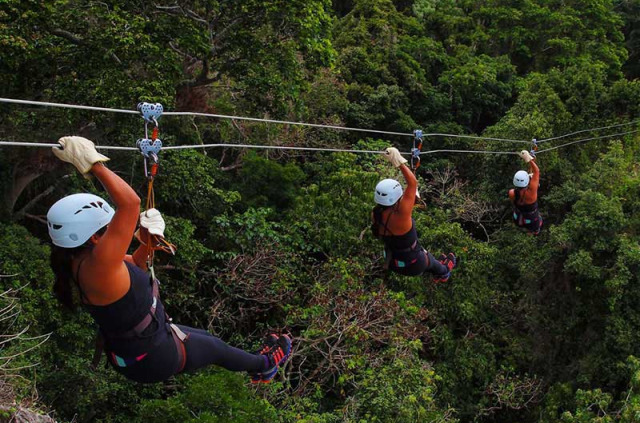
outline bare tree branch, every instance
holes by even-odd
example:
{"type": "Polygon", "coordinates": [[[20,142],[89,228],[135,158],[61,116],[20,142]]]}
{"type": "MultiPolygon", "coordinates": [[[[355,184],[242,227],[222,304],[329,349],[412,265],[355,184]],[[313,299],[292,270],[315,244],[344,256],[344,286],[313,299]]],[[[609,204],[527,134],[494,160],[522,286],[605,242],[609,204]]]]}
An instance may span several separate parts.
{"type": "MultiPolygon", "coordinates": [[[[51,34],[65,39],[69,41],[74,44],[82,46],[88,46],[88,43],[83,39],[79,37],[68,31],[58,28],[53,28],[48,30],[51,34]]],[[[114,52],[104,48],[101,48],[101,50],[108,54],[110,57],[120,65],[122,65],[122,61],[114,52]]]]}
{"type": "MultiPolygon", "coordinates": [[[[26,212],[43,198],[51,194],[56,188],[59,185],[60,181],[55,184],[50,186],[44,191],[36,196],[32,199],[21,209],[14,214],[14,218],[17,220],[21,219],[26,213],[26,212]]],[[[71,176],[68,174],[62,177],[61,180],[71,176]]]]}
{"type": "Polygon", "coordinates": [[[32,214],[25,213],[25,217],[35,220],[41,223],[46,225],[47,224],[47,220],[41,216],[32,215],[32,214]]]}

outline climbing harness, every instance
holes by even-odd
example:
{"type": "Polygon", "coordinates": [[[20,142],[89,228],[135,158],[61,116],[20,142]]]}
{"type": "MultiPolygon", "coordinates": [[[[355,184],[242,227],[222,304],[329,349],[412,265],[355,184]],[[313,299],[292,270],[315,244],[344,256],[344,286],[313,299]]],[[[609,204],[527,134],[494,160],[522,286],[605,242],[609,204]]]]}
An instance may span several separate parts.
{"type": "MultiPolygon", "coordinates": [[[[147,248],[147,267],[149,271],[153,297],[151,306],[146,316],[130,330],[120,333],[104,334],[99,330],[96,340],[96,345],[91,368],[96,368],[104,350],[105,336],[111,339],[129,339],[140,338],[143,333],[156,317],[156,307],[160,298],[159,293],[159,282],[155,275],[153,263],[155,250],[161,250],[175,255],[176,246],[167,241],[162,237],[148,233],[145,241],[140,240],[147,248]]],[[[163,110],[162,104],[140,103],[137,108],[145,122],[145,138],[138,140],[136,144],[144,159],[144,170],[148,185],[145,211],[155,207],[155,199],[153,183],[158,173],[159,163],[159,154],[162,148],[162,142],[158,137],[159,127],[158,120],[162,114],[163,110]],[[149,124],[154,125],[149,138],[149,124]]],[[[178,372],[182,370],[186,362],[186,353],[184,342],[188,336],[176,326],[165,311],[165,318],[170,328],[172,338],[176,345],[180,364],[178,372]]],[[[147,352],[134,357],[121,357],[110,351],[107,358],[117,367],[128,367],[142,360],[147,356],[147,352]]]]}
{"type": "MultiPolygon", "coordinates": [[[[156,315],[156,310],[160,296],[158,279],[151,279],[152,289],[152,302],[148,312],[143,319],[128,331],[115,333],[104,333],[99,329],[96,336],[94,354],[91,365],[91,369],[96,370],[102,356],[105,351],[105,338],[123,340],[130,340],[142,337],[145,331],[153,321],[158,319],[156,315]]],[[[186,362],[186,351],[184,343],[188,337],[178,326],[173,323],[171,318],[165,311],[164,315],[171,331],[171,336],[177,348],[179,364],[177,372],[183,371],[186,362]]],[[[128,367],[144,359],[148,355],[148,351],[133,357],[124,357],[117,355],[110,350],[107,355],[108,360],[118,367],[128,367]]]]}
{"type": "Polygon", "coordinates": [[[411,150],[411,163],[410,161],[411,168],[414,174],[420,165],[420,158],[421,150],[423,143],[423,134],[422,130],[414,129],[413,147],[411,150]]]}
{"type": "Polygon", "coordinates": [[[520,190],[516,189],[514,192],[514,197],[512,217],[514,222],[517,226],[525,228],[534,233],[539,232],[542,223],[542,219],[539,213],[538,205],[537,201],[531,204],[519,204],[520,200],[520,190]]]}
{"type": "MultiPolygon", "coordinates": [[[[153,184],[159,168],[159,154],[162,148],[162,141],[158,138],[159,128],[158,120],[161,116],[163,112],[163,106],[158,103],[152,104],[147,102],[138,104],[137,108],[144,120],[145,124],[145,138],[138,140],[136,144],[144,159],[144,170],[147,181],[147,195],[145,208],[145,212],[150,209],[155,207],[155,197],[153,184]],[[149,139],[149,125],[153,123],[153,128],[151,132],[151,136],[149,139]]],[[[162,237],[147,233],[146,245],[148,246],[147,266],[151,274],[151,278],[155,280],[155,274],[153,266],[154,254],[156,250],[161,250],[174,255],[176,250],[176,246],[167,241],[162,237]]]]}

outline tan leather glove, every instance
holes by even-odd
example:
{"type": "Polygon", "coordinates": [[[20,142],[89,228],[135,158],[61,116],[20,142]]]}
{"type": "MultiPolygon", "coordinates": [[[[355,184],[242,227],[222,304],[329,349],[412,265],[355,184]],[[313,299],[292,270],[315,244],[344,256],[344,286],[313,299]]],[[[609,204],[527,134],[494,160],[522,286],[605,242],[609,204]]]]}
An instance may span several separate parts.
{"type": "Polygon", "coordinates": [[[63,148],[52,147],[53,153],[61,160],[72,164],[86,177],[94,164],[98,162],[104,162],[109,160],[109,158],[97,152],[93,142],[85,138],[77,136],[67,136],[59,139],[58,142],[63,148]]]}
{"type": "Polygon", "coordinates": [[[156,235],[164,237],[165,222],[160,213],[157,209],[152,208],[140,214],[140,226],[147,229],[150,234],[156,235]]]}
{"type": "Polygon", "coordinates": [[[152,208],[140,214],[140,228],[136,231],[134,235],[142,244],[146,245],[146,241],[148,238],[148,234],[155,235],[164,238],[165,223],[158,209],[152,208]]]}
{"type": "Polygon", "coordinates": [[[534,158],[528,151],[524,150],[522,150],[519,154],[520,157],[527,163],[528,163],[533,160],[534,160],[534,158]]]}
{"type": "Polygon", "coordinates": [[[153,250],[160,250],[175,255],[177,247],[164,239],[165,222],[160,213],[157,209],[153,208],[140,214],[140,228],[136,231],[134,235],[142,245],[147,245],[147,241],[151,242],[150,248],[153,250]]]}
{"type": "Polygon", "coordinates": [[[385,153],[384,157],[395,167],[399,167],[403,164],[407,164],[407,161],[400,153],[397,148],[392,147],[385,149],[385,153]]]}

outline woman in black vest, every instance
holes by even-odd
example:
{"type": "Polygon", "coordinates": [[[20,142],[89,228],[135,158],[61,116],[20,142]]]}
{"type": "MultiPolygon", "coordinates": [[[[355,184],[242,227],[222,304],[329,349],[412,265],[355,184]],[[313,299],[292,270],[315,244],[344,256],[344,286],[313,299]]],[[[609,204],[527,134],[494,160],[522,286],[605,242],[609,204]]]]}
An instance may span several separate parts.
{"type": "Polygon", "coordinates": [[[447,255],[442,254],[438,261],[420,245],[412,213],[417,191],[417,181],[414,175],[406,165],[407,160],[403,158],[396,148],[387,148],[385,156],[394,166],[400,169],[408,185],[404,192],[399,182],[392,179],[386,179],[379,182],[376,187],[374,199],[377,204],[372,212],[372,232],[383,241],[385,246],[385,268],[400,274],[408,276],[418,276],[426,272],[434,274],[434,282],[445,282],[449,280],[452,270],[456,265],[456,257],[452,252],[447,255]]]}
{"type": "MultiPolygon", "coordinates": [[[[99,326],[108,360],[114,369],[131,380],[144,383],[160,382],[182,371],[192,371],[213,363],[232,371],[247,371],[255,383],[268,383],[291,354],[291,339],[286,335],[269,335],[263,348],[255,355],[230,346],[203,330],[172,324],[167,318],[158,294],[157,284],[147,273],[147,245],[142,245],[131,255],[126,255],[139,219],[140,199],[131,187],[102,163],[109,159],[98,153],[92,141],[79,137],[64,137],[59,140],[61,148],[54,148],[52,152],[62,160],[74,164],[84,176],[90,173],[101,182],[118,208],[114,211],[105,200],[90,194],[75,194],[62,198],[51,207],[47,216],[49,233],[53,242],[51,262],[55,277],[54,291],[62,304],[73,308],[72,282],[79,290],[82,303],[99,326]]],[[[147,239],[147,231],[159,237],[163,236],[164,222],[158,212],[153,209],[142,215],[140,239],[147,239]]]]}

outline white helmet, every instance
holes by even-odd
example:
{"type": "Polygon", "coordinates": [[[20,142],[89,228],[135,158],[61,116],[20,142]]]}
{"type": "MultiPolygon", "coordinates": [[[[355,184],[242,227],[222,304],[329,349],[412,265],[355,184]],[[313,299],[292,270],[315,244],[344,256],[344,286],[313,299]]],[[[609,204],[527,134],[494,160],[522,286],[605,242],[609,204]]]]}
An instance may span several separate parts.
{"type": "Polygon", "coordinates": [[[113,208],[104,200],[96,195],[85,193],[68,195],[56,202],[49,210],[47,214],[48,226],[48,231],[54,245],[65,248],[74,248],[83,244],[94,234],[110,222],[114,214],[113,208]]]}
{"type": "Polygon", "coordinates": [[[384,206],[389,206],[393,205],[401,198],[403,194],[403,190],[401,184],[397,181],[393,179],[384,179],[378,183],[375,189],[375,194],[374,199],[377,204],[384,206]]]}
{"type": "Polygon", "coordinates": [[[513,183],[516,187],[523,188],[528,186],[529,184],[530,179],[529,175],[526,171],[522,170],[516,172],[513,179],[513,183]]]}

